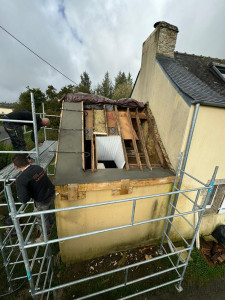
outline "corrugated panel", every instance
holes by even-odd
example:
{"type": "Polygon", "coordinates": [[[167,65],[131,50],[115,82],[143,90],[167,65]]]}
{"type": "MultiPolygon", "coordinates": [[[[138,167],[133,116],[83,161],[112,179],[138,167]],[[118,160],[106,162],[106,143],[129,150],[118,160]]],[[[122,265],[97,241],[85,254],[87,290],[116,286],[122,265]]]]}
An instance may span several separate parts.
{"type": "Polygon", "coordinates": [[[97,149],[98,160],[104,161],[108,161],[113,160],[117,166],[118,168],[122,169],[125,163],[123,150],[120,136],[108,136],[106,137],[96,137],[97,149]]]}

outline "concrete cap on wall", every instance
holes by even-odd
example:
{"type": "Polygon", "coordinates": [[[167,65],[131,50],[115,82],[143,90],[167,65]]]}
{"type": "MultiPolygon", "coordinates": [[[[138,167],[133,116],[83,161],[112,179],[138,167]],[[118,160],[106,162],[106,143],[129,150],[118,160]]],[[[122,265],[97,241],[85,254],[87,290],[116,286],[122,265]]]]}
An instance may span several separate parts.
{"type": "Polygon", "coordinates": [[[179,32],[178,27],[163,21],[159,21],[154,24],[154,28],[157,28],[159,26],[163,28],[167,28],[173,30],[177,32],[179,32]]]}

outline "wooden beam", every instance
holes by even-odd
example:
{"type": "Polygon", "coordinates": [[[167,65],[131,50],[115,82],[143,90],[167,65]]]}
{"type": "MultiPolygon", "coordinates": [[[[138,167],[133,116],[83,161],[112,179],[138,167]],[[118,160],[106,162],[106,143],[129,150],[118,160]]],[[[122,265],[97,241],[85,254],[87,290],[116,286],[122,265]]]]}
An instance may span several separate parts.
{"type": "Polygon", "coordinates": [[[119,116],[117,108],[117,106],[115,106],[116,124],[117,123],[118,132],[121,138],[121,141],[123,149],[125,162],[125,166],[126,170],[129,170],[129,167],[127,154],[125,145],[123,137],[122,138],[120,123],[119,116]]]}
{"type": "MultiPolygon", "coordinates": [[[[94,142],[93,131],[92,129],[91,136],[91,168],[92,172],[95,172],[95,155],[94,142]]],[[[92,106],[93,120],[93,125],[94,123],[94,111],[92,106]]]]}
{"type": "Polygon", "coordinates": [[[83,100],[81,103],[81,108],[82,114],[81,112],[82,116],[81,118],[82,124],[82,167],[84,171],[85,169],[85,160],[84,145],[84,133],[85,135],[84,130],[84,111],[83,100]]]}
{"type": "MultiPolygon", "coordinates": [[[[143,112],[138,112],[139,118],[140,119],[145,119],[146,121],[147,118],[146,114],[143,112]]],[[[136,118],[136,112],[132,112],[130,111],[131,118],[136,118]]]]}
{"type": "Polygon", "coordinates": [[[77,200],[78,198],[78,184],[69,184],[68,187],[68,200],[77,200]]]}
{"type": "Polygon", "coordinates": [[[159,158],[160,162],[163,167],[166,167],[167,165],[162,152],[161,148],[159,144],[156,136],[155,133],[152,122],[149,115],[147,108],[145,108],[145,110],[147,118],[148,123],[148,127],[153,139],[155,144],[155,148],[159,158]]]}
{"type": "Polygon", "coordinates": [[[122,181],[121,179],[121,184],[120,195],[123,195],[128,194],[129,189],[130,181],[129,179],[123,179],[122,181]]]}
{"type": "Polygon", "coordinates": [[[149,169],[152,170],[152,169],[149,158],[147,150],[145,141],[143,132],[139,116],[138,109],[136,109],[136,119],[138,130],[138,134],[139,132],[140,139],[142,146],[145,158],[146,163],[149,169]]]}
{"type": "Polygon", "coordinates": [[[107,120],[106,107],[107,106],[103,105],[104,114],[105,118],[105,128],[107,136],[109,135],[108,132],[108,125],[107,120]]]}
{"type": "Polygon", "coordinates": [[[135,152],[136,159],[138,166],[141,169],[139,170],[143,170],[143,169],[140,158],[138,151],[138,150],[135,137],[134,131],[131,118],[130,113],[130,111],[128,107],[127,109],[127,115],[130,127],[131,134],[132,138],[133,145],[135,152]]]}
{"type": "Polygon", "coordinates": [[[94,135],[94,139],[95,151],[95,171],[97,168],[98,163],[97,152],[97,148],[96,135],[94,135]]]}
{"type": "MultiPolygon", "coordinates": [[[[85,184],[78,184],[78,192],[98,191],[116,189],[120,189],[121,187],[121,181],[112,181],[108,182],[93,183],[85,184]]],[[[129,187],[139,187],[150,186],[166,184],[170,184],[174,182],[175,178],[175,176],[167,176],[169,177],[157,178],[151,178],[135,180],[129,180],[129,187]]]]}

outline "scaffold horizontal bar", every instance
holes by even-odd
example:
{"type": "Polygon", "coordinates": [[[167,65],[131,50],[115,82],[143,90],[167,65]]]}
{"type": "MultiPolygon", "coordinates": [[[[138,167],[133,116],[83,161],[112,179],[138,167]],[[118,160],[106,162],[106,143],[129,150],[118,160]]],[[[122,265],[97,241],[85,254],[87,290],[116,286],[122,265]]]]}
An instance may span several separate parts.
{"type": "Polygon", "coordinates": [[[179,253],[182,253],[188,250],[190,250],[190,248],[186,248],[184,249],[179,250],[176,252],[167,254],[149,259],[150,260],[143,261],[129,265],[116,269],[112,270],[99,274],[98,274],[91,276],[67,283],[50,288],[52,289],[47,289],[40,291],[37,292],[36,295],[40,294],[45,293],[54,289],[55,290],[67,287],[72,285],[81,283],[94,279],[104,276],[105,276],[122,271],[127,270],[125,269],[130,269],[137,266],[143,265],[147,263],[151,263],[151,262],[159,260],[166,257],[173,256],[179,253]]]}
{"type": "Polygon", "coordinates": [[[183,173],[194,180],[198,182],[202,185],[206,187],[208,186],[208,185],[199,180],[193,176],[186,172],[182,170],[179,171],[183,173]]]}
{"type": "MultiPolygon", "coordinates": [[[[76,206],[63,208],[50,210],[46,210],[35,212],[28,213],[24,214],[16,215],[16,218],[25,217],[29,215],[29,216],[33,216],[50,213],[54,213],[64,211],[74,210],[78,209],[94,207],[98,206],[109,205],[120,203],[129,202],[134,200],[138,200],[150,198],[154,198],[162,196],[172,195],[174,194],[178,194],[182,192],[197,191],[199,190],[199,188],[195,188],[193,189],[185,190],[181,191],[164,193],[143,196],[116,200],[108,202],[103,202],[91,204],[76,206]]],[[[200,188],[200,190],[208,189],[211,187],[206,187],[204,188],[200,188]]],[[[197,211],[201,211],[201,208],[200,210],[196,210],[197,213],[197,211]]],[[[192,211],[192,213],[195,212],[195,211],[192,211]]]]}

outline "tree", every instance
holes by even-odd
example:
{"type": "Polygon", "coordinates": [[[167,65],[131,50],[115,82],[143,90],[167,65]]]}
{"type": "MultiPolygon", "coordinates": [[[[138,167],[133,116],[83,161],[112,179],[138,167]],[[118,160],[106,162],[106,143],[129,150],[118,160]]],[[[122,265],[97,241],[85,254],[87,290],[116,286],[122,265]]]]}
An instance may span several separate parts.
{"type": "Polygon", "coordinates": [[[100,86],[99,83],[96,89],[97,93],[105,97],[110,98],[112,97],[113,91],[113,85],[111,79],[110,81],[108,70],[105,74],[105,75],[101,84],[100,86]]]}
{"type": "Polygon", "coordinates": [[[126,76],[125,73],[120,71],[116,77],[115,80],[114,90],[112,98],[116,100],[123,98],[129,98],[131,93],[132,89],[133,82],[132,81],[131,75],[129,72],[126,78],[126,76]]]}
{"type": "Polygon", "coordinates": [[[31,97],[30,93],[32,92],[34,94],[35,106],[36,112],[42,111],[41,110],[41,108],[42,102],[46,103],[46,97],[44,93],[38,88],[34,88],[32,89],[28,86],[26,91],[20,94],[19,101],[20,102],[15,105],[15,111],[23,110],[27,110],[31,111],[31,97]]]}
{"type": "Polygon", "coordinates": [[[80,76],[81,80],[76,90],[76,92],[80,92],[87,93],[91,94],[92,93],[91,86],[91,81],[89,75],[85,70],[80,76]]]}
{"type": "Polygon", "coordinates": [[[45,93],[46,93],[47,97],[47,100],[51,100],[55,99],[53,100],[57,99],[57,90],[51,85],[49,85],[48,88],[45,93]]]}
{"type": "Polygon", "coordinates": [[[117,87],[121,84],[127,83],[127,79],[125,73],[120,71],[119,71],[118,75],[115,77],[115,81],[114,90],[118,88],[117,87]]]}
{"type": "Polygon", "coordinates": [[[64,94],[71,93],[75,93],[77,89],[77,86],[73,85],[70,85],[62,87],[60,91],[58,92],[57,97],[59,99],[61,99],[64,94]]]}

